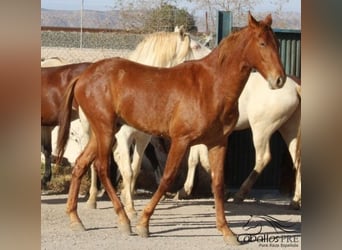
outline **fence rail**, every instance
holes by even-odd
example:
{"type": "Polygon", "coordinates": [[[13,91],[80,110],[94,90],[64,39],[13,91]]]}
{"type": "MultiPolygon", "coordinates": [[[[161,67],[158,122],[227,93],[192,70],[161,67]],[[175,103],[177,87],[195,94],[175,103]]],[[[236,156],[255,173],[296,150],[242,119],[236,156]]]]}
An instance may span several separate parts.
{"type": "Polygon", "coordinates": [[[280,44],[280,51],[281,59],[285,69],[286,74],[295,76],[299,78],[301,77],[301,30],[286,30],[274,29],[275,33],[279,40],[280,44]]]}

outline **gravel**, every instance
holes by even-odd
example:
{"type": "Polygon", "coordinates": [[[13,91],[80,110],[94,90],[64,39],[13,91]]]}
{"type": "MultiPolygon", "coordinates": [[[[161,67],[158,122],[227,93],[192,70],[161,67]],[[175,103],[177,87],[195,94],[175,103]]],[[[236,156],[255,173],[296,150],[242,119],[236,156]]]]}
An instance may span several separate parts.
{"type": "MultiPolygon", "coordinates": [[[[150,221],[150,238],[141,238],[135,232],[135,221],[131,222],[133,234],[129,236],[121,234],[117,227],[116,218],[111,201],[101,199],[98,203],[98,209],[92,210],[87,208],[83,197],[79,197],[78,212],[87,230],[83,232],[73,232],[69,227],[69,219],[65,212],[67,195],[41,195],[41,249],[122,249],[164,249],[182,249],[186,250],[203,249],[301,249],[301,211],[293,210],[288,207],[290,198],[281,196],[278,192],[263,191],[252,194],[253,199],[248,199],[242,204],[236,204],[229,200],[225,203],[226,217],[233,232],[239,235],[239,240],[247,242],[238,247],[226,246],[220,233],[216,228],[214,202],[213,198],[184,200],[177,201],[167,198],[159,203],[150,221]],[[272,218],[284,227],[273,227],[270,221],[264,218],[272,218]],[[245,225],[253,216],[253,224],[245,225]]],[[[135,206],[139,215],[151,197],[137,193],[135,199],[135,206]]]]}

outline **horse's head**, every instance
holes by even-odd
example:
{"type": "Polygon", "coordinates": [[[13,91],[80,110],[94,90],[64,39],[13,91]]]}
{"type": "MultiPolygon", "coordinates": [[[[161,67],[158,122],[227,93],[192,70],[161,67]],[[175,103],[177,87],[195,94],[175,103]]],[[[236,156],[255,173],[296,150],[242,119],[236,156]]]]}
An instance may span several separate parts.
{"type": "Polygon", "coordinates": [[[279,51],[279,43],[274,33],[271,28],[272,18],[270,14],[263,20],[258,22],[253,17],[249,12],[248,17],[248,25],[247,30],[249,38],[248,37],[249,41],[246,47],[246,55],[248,55],[248,61],[251,67],[252,67],[259,71],[262,75],[268,82],[271,89],[275,89],[280,88],[285,84],[286,78],[285,72],[280,58],[279,51]]]}
{"type": "Polygon", "coordinates": [[[177,34],[176,47],[174,51],[173,60],[172,66],[176,65],[187,60],[193,59],[194,57],[193,52],[191,48],[191,44],[192,40],[190,37],[189,33],[186,32],[184,27],[182,24],[180,27],[176,26],[173,33],[177,34]]]}

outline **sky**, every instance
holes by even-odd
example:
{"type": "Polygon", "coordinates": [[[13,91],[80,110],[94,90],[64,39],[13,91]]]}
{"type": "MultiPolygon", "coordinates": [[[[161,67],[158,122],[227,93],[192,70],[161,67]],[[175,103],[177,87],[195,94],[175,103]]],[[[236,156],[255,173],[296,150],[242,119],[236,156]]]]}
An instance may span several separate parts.
{"type": "MultiPolygon", "coordinates": [[[[64,10],[77,10],[81,9],[82,0],[41,0],[41,8],[51,9],[64,10]]],[[[83,8],[93,10],[109,10],[113,9],[114,3],[117,1],[113,0],[83,0],[83,8]]],[[[301,0],[289,0],[283,7],[283,11],[292,11],[301,12],[301,0]]],[[[265,0],[263,4],[255,7],[255,10],[260,11],[272,11],[272,9],[275,6],[269,3],[272,1],[265,0]]],[[[184,7],[183,4],[179,4],[179,7],[184,8],[187,4],[185,0],[184,7]]]]}

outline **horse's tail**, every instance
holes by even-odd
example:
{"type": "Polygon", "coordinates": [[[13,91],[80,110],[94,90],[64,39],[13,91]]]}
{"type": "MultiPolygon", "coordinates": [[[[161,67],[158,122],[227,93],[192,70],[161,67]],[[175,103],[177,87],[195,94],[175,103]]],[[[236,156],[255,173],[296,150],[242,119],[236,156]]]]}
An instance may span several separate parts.
{"type": "Polygon", "coordinates": [[[72,114],[72,107],[74,96],[74,88],[79,77],[78,75],[77,77],[73,78],[67,88],[63,98],[63,101],[60,108],[59,117],[59,126],[57,141],[57,163],[59,164],[63,157],[65,149],[69,136],[70,126],[72,114]]]}
{"type": "MultiPolygon", "coordinates": [[[[295,156],[295,164],[299,167],[297,168],[301,168],[301,126],[299,125],[297,133],[297,142],[295,156]]],[[[296,89],[298,97],[301,103],[301,82],[300,78],[292,76],[291,77],[296,83],[296,89]]],[[[300,105],[298,106],[299,110],[301,108],[300,105]]],[[[301,170],[296,170],[299,171],[301,170]]]]}
{"type": "Polygon", "coordinates": [[[301,100],[301,85],[297,84],[296,86],[296,90],[299,97],[301,100]]]}
{"type": "Polygon", "coordinates": [[[288,76],[296,83],[296,89],[298,97],[301,99],[301,79],[298,77],[292,75],[288,76]]]}
{"type": "MultiPolygon", "coordinates": [[[[295,162],[299,169],[300,167],[301,169],[301,126],[299,126],[297,134],[297,141],[295,157],[296,161],[295,159],[296,162],[295,162]]],[[[296,170],[299,171],[300,171],[300,169],[296,170]]]]}

